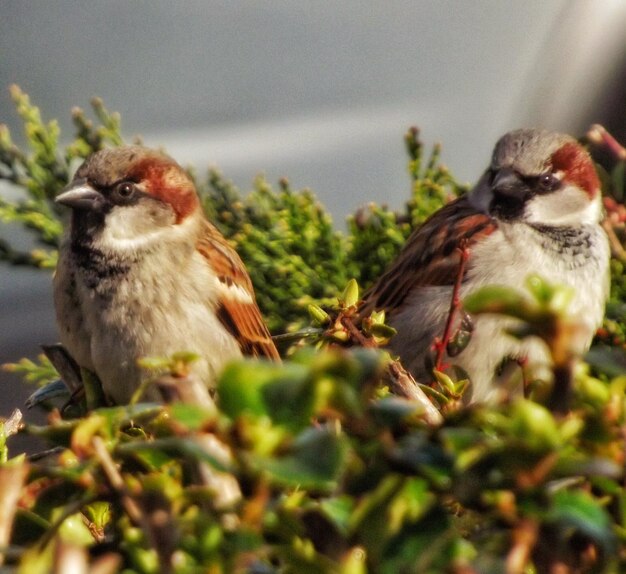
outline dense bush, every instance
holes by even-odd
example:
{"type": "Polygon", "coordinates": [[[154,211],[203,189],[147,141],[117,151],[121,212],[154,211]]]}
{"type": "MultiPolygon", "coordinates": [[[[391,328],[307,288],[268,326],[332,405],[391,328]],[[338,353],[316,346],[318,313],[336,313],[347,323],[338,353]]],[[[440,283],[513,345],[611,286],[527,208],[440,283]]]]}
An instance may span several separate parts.
{"type": "MultiPolygon", "coordinates": [[[[88,391],[88,403],[53,409],[54,387],[44,387],[35,400],[52,409],[45,427],[21,423],[19,412],[0,425],[0,546],[4,563],[22,572],[175,572],[336,573],[395,572],[510,573],[622,572],[626,569],[626,492],[624,482],[626,284],[624,280],[624,158],[615,142],[598,128],[589,133],[596,145],[613,150],[613,159],[603,172],[613,257],[613,287],[606,320],[586,364],[572,365],[573,395],[569,411],[552,413],[549,388],[536,384],[531,398],[510,400],[495,406],[463,406],[460,396],[463,385],[439,373],[437,385],[409,398],[393,393],[407,374],[374,344],[392,335],[380,315],[362,323],[355,316],[358,286],[368,286],[397,252],[412,228],[462,189],[440,163],[438,147],[426,159],[416,129],[406,135],[412,191],[402,214],[371,204],[349,219],[347,233],[336,231],[326,211],[308,190],[295,191],[283,180],[276,191],[261,178],[246,196],[216,172],[196,178],[207,213],[236,247],[250,270],[262,309],[274,334],[305,328],[311,313],[315,326],[306,328],[307,342],[298,341],[298,334],[280,335],[289,358],[281,365],[249,360],[230,365],[218,383],[218,404],[185,400],[193,382],[186,366],[194,358],[181,354],[167,362],[172,375],[154,384],[177,384],[179,399],[165,406],[141,403],[123,407],[101,407],[88,391]],[[10,438],[16,431],[41,436],[49,443],[49,451],[28,456],[10,452],[10,438]],[[349,348],[355,341],[371,348],[349,348]]],[[[0,125],[0,178],[19,191],[18,199],[0,199],[0,220],[19,224],[32,232],[33,249],[18,250],[6,239],[0,243],[0,258],[11,264],[53,268],[62,225],[52,199],[67,182],[72,165],[100,147],[121,144],[119,117],[93,101],[94,122],[80,109],[73,111],[76,137],[62,149],[56,122],[44,123],[38,111],[15,86],[11,91],[26,130],[27,151],[15,146],[6,127],[0,125]]],[[[568,343],[563,291],[532,276],[528,286],[534,298],[523,304],[516,293],[486,290],[466,302],[474,313],[487,309],[524,315],[532,332],[544,338],[552,349],[568,343]],[[564,336],[554,339],[555,325],[564,336]]],[[[45,385],[59,376],[44,355],[35,362],[26,359],[7,368],[23,373],[29,383],[45,385]]]]}

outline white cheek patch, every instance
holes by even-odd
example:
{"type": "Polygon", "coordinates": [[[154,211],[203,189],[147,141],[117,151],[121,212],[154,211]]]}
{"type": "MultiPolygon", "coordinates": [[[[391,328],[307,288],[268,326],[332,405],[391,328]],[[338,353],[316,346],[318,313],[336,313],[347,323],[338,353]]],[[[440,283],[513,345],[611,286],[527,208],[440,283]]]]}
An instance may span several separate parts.
{"type": "Polygon", "coordinates": [[[554,192],[543,195],[537,195],[527,202],[524,215],[524,222],[548,225],[572,225],[595,224],[600,221],[602,212],[600,193],[591,201],[588,195],[575,186],[568,185],[554,192]]]}
{"type": "Polygon", "coordinates": [[[122,206],[124,207],[115,206],[106,216],[106,220],[103,237],[113,241],[131,239],[136,237],[146,232],[146,223],[143,211],[139,206],[122,206]]]}
{"type": "MultiPolygon", "coordinates": [[[[174,225],[175,217],[173,213],[161,223],[157,223],[155,217],[150,217],[150,213],[145,205],[116,206],[106,215],[105,224],[100,235],[95,241],[98,247],[116,252],[124,252],[135,251],[151,245],[168,237],[175,237],[184,232],[182,228],[188,226],[184,225],[192,221],[185,222],[180,225],[174,225]]],[[[159,214],[162,219],[163,214],[159,214]]]]}

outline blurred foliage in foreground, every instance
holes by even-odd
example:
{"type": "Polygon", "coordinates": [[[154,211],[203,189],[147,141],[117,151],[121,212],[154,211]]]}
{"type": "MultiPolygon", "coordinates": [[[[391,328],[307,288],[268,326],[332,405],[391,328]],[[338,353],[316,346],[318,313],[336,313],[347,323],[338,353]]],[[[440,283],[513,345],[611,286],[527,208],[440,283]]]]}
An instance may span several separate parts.
{"type": "MultiPolygon", "coordinates": [[[[276,191],[261,179],[246,197],[215,172],[198,185],[209,215],[236,245],[252,274],[260,303],[275,333],[306,324],[307,308],[325,330],[321,344],[297,349],[283,365],[244,360],[228,368],[218,385],[219,404],[181,399],[164,407],[150,404],[99,408],[71,420],[52,409],[47,426],[21,425],[18,414],[0,425],[0,562],[20,572],[107,572],[342,573],[549,574],[626,571],[626,505],[624,443],[626,404],[624,241],[624,158],[615,153],[605,175],[607,226],[613,249],[613,290],[606,321],[590,357],[593,366],[568,364],[569,410],[552,409],[551,396],[540,386],[533,390],[532,400],[519,398],[491,407],[464,407],[455,384],[442,374],[429,394],[442,415],[429,423],[421,403],[390,394],[393,363],[382,350],[340,348],[352,338],[379,341],[391,335],[378,315],[353,333],[351,320],[358,293],[354,277],[363,287],[376,277],[401,246],[410,229],[462,189],[439,162],[438,147],[427,161],[415,130],[406,136],[413,193],[401,214],[372,204],[348,220],[348,233],[335,232],[328,215],[308,191],[293,191],[285,180],[276,191]],[[51,450],[32,456],[10,456],[6,439],[19,431],[45,438],[51,450]]],[[[59,130],[55,122],[44,123],[23,92],[11,90],[26,129],[28,152],[13,144],[8,130],[0,125],[0,178],[16,190],[0,200],[0,220],[32,230],[35,248],[22,251],[5,239],[0,244],[0,258],[14,264],[53,268],[61,226],[52,199],[67,182],[72,164],[103,146],[120,144],[119,118],[94,100],[95,124],[80,110],[73,111],[77,137],[63,150],[58,146],[59,130]]],[[[533,279],[532,321],[526,327],[552,345],[567,345],[567,336],[551,342],[553,333],[567,333],[563,309],[553,304],[560,291],[533,279]]],[[[520,312],[514,293],[485,290],[468,301],[474,311],[520,312]]],[[[12,366],[33,383],[55,378],[53,366],[44,359],[12,366]]],[[[184,356],[172,368],[172,380],[183,390],[189,381],[184,356]]],[[[590,132],[604,146],[612,147],[607,134],[590,132]]]]}

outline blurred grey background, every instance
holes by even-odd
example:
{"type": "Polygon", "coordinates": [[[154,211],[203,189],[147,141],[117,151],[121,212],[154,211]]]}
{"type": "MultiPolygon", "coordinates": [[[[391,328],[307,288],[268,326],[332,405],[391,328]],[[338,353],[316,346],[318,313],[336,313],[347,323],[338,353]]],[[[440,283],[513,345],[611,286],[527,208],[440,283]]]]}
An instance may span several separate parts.
{"type": "MultiPolygon", "coordinates": [[[[371,199],[398,207],[409,193],[403,135],[410,125],[420,126],[425,143],[443,142],[443,160],[460,179],[472,183],[486,165],[495,139],[511,128],[536,125],[581,135],[592,122],[602,122],[618,136],[626,140],[626,3],[620,0],[474,0],[389,0],[382,2],[278,0],[223,0],[151,1],[0,0],[0,123],[7,123],[18,141],[21,128],[8,94],[8,85],[17,82],[48,119],[58,118],[67,140],[71,135],[70,109],[77,105],[88,109],[91,96],[100,95],[109,109],[121,112],[125,136],[142,135],[147,145],[163,146],[183,164],[193,164],[201,171],[214,164],[245,190],[259,172],[273,181],[286,175],[295,187],[311,187],[332,212],[340,228],[346,215],[371,199]]],[[[0,363],[38,354],[38,344],[56,341],[49,273],[0,266],[0,363]]],[[[7,415],[29,392],[15,377],[0,372],[0,415],[7,415]]],[[[0,224],[0,234],[6,236],[15,230],[0,224]]]]}

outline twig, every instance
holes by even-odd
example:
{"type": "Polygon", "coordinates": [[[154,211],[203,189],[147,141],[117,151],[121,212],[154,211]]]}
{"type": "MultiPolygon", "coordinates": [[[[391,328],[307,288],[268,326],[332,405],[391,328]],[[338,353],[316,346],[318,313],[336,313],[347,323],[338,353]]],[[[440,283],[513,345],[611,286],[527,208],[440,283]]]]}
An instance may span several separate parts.
{"type": "Polygon", "coordinates": [[[366,348],[374,348],[378,347],[378,346],[374,339],[366,336],[355,326],[352,320],[352,317],[345,315],[340,315],[340,321],[343,327],[345,327],[352,339],[360,346],[366,348]]]}
{"type": "Polygon", "coordinates": [[[28,455],[27,458],[30,462],[36,462],[45,458],[49,456],[57,455],[66,450],[65,447],[57,446],[59,447],[54,447],[49,449],[28,455]]]}
{"type": "Polygon", "coordinates": [[[626,150],[601,124],[593,124],[586,134],[588,139],[593,143],[597,145],[602,145],[608,149],[615,157],[619,161],[626,161],[626,150]]]}
{"type": "Polygon", "coordinates": [[[525,570],[536,542],[538,534],[538,526],[534,521],[524,520],[513,530],[513,544],[507,556],[506,563],[506,574],[522,574],[525,570]]]}
{"type": "Polygon", "coordinates": [[[72,572],[81,573],[86,573],[89,569],[87,549],[83,546],[66,541],[59,541],[56,546],[54,554],[53,572],[64,573],[72,572]]]}
{"type": "Polygon", "coordinates": [[[389,365],[388,369],[392,390],[395,394],[417,402],[423,409],[423,415],[424,419],[428,424],[437,425],[443,423],[443,417],[414,379],[404,368],[398,361],[392,361],[389,365]]]}
{"type": "Polygon", "coordinates": [[[273,341],[276,345],[283,345],[287,346],[289,344],[295,343],[307,338],[318,337],[323,333],[323,329],[314,327],[308,327],[292,333],[285,333],[271,336],[273,341]]]}
{"type": "Polygon", "coordinates": [[[122,559],[121,555],[114,552],[110,552],[103,555],[93,561],[88,574],[114,574],[121,571],[122,559]]]}
{"type": "Polygon", "coordinates": [[[459,308],[461,303],[460,296],[460,291],[464,275],[466,263],[469,257],[469,250],[467,246],[467,241],[462,241],[458,248],[460,256],[456,280],[453,288],[449,311],[444,330],[443,337],[435,342],[436,353],[435,370],[441,370],[444,353],[452,336],[452,327],[455,315],[459,308]]]}
{"type": "Polygon", "coordinates": [[[626,262],[626,251],[623,247],[617,235],[613,226],[607,217],[602,224],[602,225],[608,237],[612,255],[618,259],[622,262],[626,262]]]}
{"type": "Polygon", "coordinates": [[[121,501],[124,508],[131,520],[137,525],[143,526],[145,521],[143,514],[137,503],[129,496],[123,480],[102,439],[95,435],[92,440],[92,444],[95,453],[109,482],[115,491],[121,495],[121,501]]]}
{"type": "MultiPolygon", "coordinates": [[[[423,408],[423,416],[425,421],[430,424],[435,425],[439,424],[444,420],[439,411],[433,404],[409,372],[406,371],[399,361],[393,361],[389,363],[388,370],[390,386],[393,393],[398,396],[403,397],[416,402],[423,408]]],[[[351,341],[364,348],[377,348],[378,345],[374,339],[363,334],[354,324],[352,315],[342,314],[339,318],[339,322],[347,331],[350,337],[351,341]]]]}
{"type": "Polygon", "coordinates": [[[569,363],[557,364],[553,367],[554,379],[553,385],[548,402],[548,407],[552,412],[563,415],[569,413],[572,395],[573,365],[570,361],[569,363]]]}
{"type": "MultiPolygon", "coordinates": [[[[399,361],[393,361],[389,363],[388,371],[390,386],[393,393],[398,396],[403,397],[416,402],[423,408],[423,416],[425,421],[429,424],[436,425],[441,423],[444,420],[439,411],[433,404],[409,372],[406,371],[399,361]]],[[[377,348],[378,345],[374,339],[363,334],[354,324],[352,316],[344,314],[339,317],[340,324],[348,331],[351,341],[364,348],[377,348]]]]}
{"type": "Polygon", "coordinates": [[[4,434],[7,438],[12,435],[17,434],[23,426],[22,417],[22,412],[18,409],[14,409],[9,418],[3,422],[3,430],[4,434]]]}
{"type": "MultiPolygon", "coordinates": [[[[166,403],[177,401],[198,406],[217,416],[216,405],[205,384],[190,372],[186,376],[176,377],[169,375],[164,375],[157,380],[156,384],[166,403]]],[[[219,511],[232,508],[243,498],[238,481],[233,474],[217,470],[207,463],[202,461],[197,461],[193,467],[200,483],[209,488],[213,494],[213,507],[219,511]]],[[[185,437],[194,442],[207,454],[226,467],[232,465],[232,455],[228,447],[213,434],[196,432],[185,437]]],[[[238,519],[235,513],[231,512],[222,514],[222,522],[231,526],[237,523],[238,519]]]]}
{"type": "MultiPolygon", "coordinates": [[[[0,548],[5,549],[8,545],[13,525],[13,521],[23,484],[26,479],[29,469],[28,463],[23,460],[15,460],[0,467],[0,484],[3,486],[0,489],[0,548]]],[[[3,564],[5,556],[4,552],[0,551],[0,565],[3,564]]]]}

